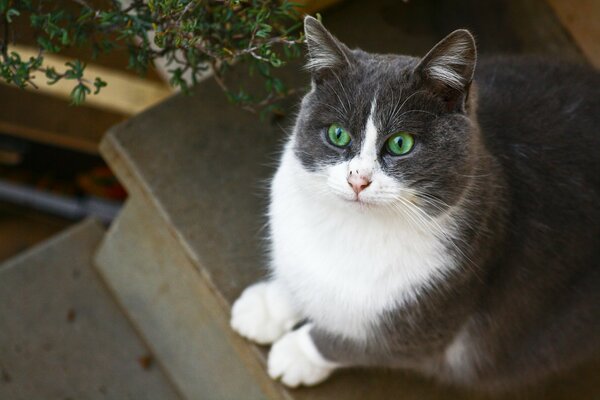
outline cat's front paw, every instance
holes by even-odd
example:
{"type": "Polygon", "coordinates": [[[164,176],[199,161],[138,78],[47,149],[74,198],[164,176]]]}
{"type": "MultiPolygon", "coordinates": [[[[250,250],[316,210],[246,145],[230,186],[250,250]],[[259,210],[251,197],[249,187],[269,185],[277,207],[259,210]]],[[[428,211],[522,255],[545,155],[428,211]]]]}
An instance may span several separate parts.
{"type": "Polygon", "coordinates": [[[284,288],[274,281],[260,282],[246,288],[242,294],[233,305],[230,323],[232,328],[242,336],[262,345],[271,344],[285,333],[292,329],[299,319],[292,307],[288,296],[284,288]]]}
{"type": "Polygon", "coordinates": [[[272,379],[281,379],[281,382],[290,387],[297,387],[301,385],[311,386],[320,383],[329,377],[336,367],[335,364],[324,359],[319,352],[313,342],[310,336],[310,325],[308,324],[295,331],[290,332],[285,335],[273,345],[269,354],[268,363],[268,372],[272,379]]]}

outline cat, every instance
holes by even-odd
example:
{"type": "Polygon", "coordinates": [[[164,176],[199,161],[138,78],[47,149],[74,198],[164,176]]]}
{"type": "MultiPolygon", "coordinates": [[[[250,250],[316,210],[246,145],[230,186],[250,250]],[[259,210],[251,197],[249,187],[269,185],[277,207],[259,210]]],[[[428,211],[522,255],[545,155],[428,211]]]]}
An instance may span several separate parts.
{"type": "Polygon", "coordinates": [[[534,383],[598,353],[600,328],[600,75],[591,68],[533,58],[497,58],[478,62],[474,37],[466,30],[453,31],[421,59],[407,56],[371,54],[358,49],[350,50],[312,17],[305,17],[305,30],[312,87],[302,100],[294,131],[285,145],[278,170],[272,181],[269,214],[272,269],[270,278],[247,288],[232,307],[231,326],[241,335],[260,344],[273,344],[268,357],[268,373],[290,387],[318,384],[338,368],[376,366],[412,369],[447,383],[491,390],[511,388],[534,383]]]}

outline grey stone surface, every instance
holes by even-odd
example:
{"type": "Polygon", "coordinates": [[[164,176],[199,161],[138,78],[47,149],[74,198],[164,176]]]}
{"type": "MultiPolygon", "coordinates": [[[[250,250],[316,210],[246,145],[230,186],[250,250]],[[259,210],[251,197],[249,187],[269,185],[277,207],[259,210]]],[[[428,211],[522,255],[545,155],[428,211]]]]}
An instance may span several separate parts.
{"type": "MultiPolygon", "coordinates": [[[[102,145],[102,153],[129,189],[145,197],[163,220],[165,227],[178,241],[218,299],[224,300],[225,310],[247,285],[263,277],[265,273],[264,225],[268,186],[267,181],[276,163],[278,150],[291,124],[291,120],[265,121],[228,103],[215,83],[207,81],[196,88],[193,96],[178,96],[112,129],[102,145]]],[[[581,59],[581,55],[557,23],[543,0],[509,1],[489,1],[462,0],[454,2],[377,0],[344,2],[324,15],[325,24],[342,40],[370,51],[422,54],[452,29],[467,26],[474,30],[484,52],[533,52],[581,59]]],[[[370,371],[351,370],[341,372],[319,387],[285,392],[287,396],[300,399],[384,399],[392,398],[415,399],[472,399],[485,397],[435,385],[431,381],[400,371],[370,371]]],[[[594,367],[578,371],[536,391],[507,398],[586,398],[593,388],[594,367]]],[[[307,75],[294,63],[280,72],[287,81],[299,85],[307,84],[307,75]]],[[[295,107],[293,98],[287,106],[290,111],[295,107]]],[[[262,82],[248,81],[247,85],[258,85],[262,82]]],[[[173,281],[171,286],[184,285],[173,281]]]]}
{"type": "Polygon", "coordinates": [[[112,298],[91,266],[92,255],[104,232],[103,228],[94,221],[86,221],[0,266],[0,400],[67,399],[140,399],[172,400],[181,399],[156,364],[151,361],[151,355],[112,298]]]}
{"type": "Polygon", "coordinates": [[[186,399],[233,399],[256,400],[267,398],[281,398],[280,389],[262,374],[257,374],[263,367],[250,347],[229,329],[226,308],[212,292],[200,275],[182,247],[161,220],[154,207],[137,194],[132,192],[119,218],[113,222],[98,251],[96,258],[97,269],[108,284],[134,324],[144,335],[153,353],[164,367],[172,381],[186,399]]]}

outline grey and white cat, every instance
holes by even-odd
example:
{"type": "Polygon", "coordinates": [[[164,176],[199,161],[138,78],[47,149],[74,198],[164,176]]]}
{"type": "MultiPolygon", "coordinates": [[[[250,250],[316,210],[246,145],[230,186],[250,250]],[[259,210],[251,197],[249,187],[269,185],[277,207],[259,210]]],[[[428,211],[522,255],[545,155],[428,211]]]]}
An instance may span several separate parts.
{"type": "Polygon", "coordinates": [[[314,17],[304,20],[313,89],[304,97],[295,128],[284,149],[281,162],[272,183],[269,214],[272,262],[270,279],[248,287],[232,307],[231,326],[242,335],[261,344],[273,343],[268,362],[269,374],[289,386],[312,385],[323,381],[337,368],[357,366],[407,367],[452,383],[491,389],[530,383],[598,353],[600,327],[600,75],[589,68],[530,59],[501,58],[477,64],[474,37],[467,30],[456,30],[436,45],[424,58],[374,54],[349,49],[337,40],[314,17]]]}

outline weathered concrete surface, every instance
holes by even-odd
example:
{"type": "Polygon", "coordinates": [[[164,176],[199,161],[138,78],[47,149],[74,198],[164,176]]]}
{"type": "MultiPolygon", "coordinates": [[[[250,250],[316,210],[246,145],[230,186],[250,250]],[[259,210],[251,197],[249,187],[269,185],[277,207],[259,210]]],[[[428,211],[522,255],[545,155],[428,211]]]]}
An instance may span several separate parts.
{"type": "MultiPolygon", "coordinates": [[[[196,88],[194,96],[177,96],[155,108],[112,129],[102,145],[102,153],[129,190],[137,193],[160,218],[162,229],[178,242],[222,307],[217,312],[227,315],[229,306],[245,286],[263,277],[265,272],[264,231],[268,178],[273,172],[278,150],[291,121],[260,121],[257,117],[229,104],[215,83],[208,80],[196,88]]],[[[323,16],[327,26],[344,41],[371,51],[422,54],[447,33],[458,27],[472,27],[484,52],[535,52],[580,59],[581,55],[555,21],[543,0],[477,2],[473,0],[452,2],[434,1],[412,1],[407,4],[393,0],[378,0],[370,2],[346,1],[323,16]]],[[[353,371],[342,371],[319,387],[284,392],[288,396],[299,399],[379,399],[395,398],[412,399],[472,399],[484,397],[434,385],[431,381],[400,371],[353,371]]],[[[521,394],[521,398],[559,399],[564,398],[588,398],[597,387],[593,382],[595,368],[588,368],[533,392],[521,394]]],[[[281,71],[288,82],[300,85],[307,83],[307,76],[296,63],[281,71]]],[[[172,291],[185,287],[187,283],[173,279],[169,284],[172,291]]],[[[188,342],[197,337],[186,327],[188,342]]],[[[152,305],[153,297],[138,299],[152,305]]],[[[163,335],[176,334],[177,326],[163,335]]],[[[153,334],[142,329],[148,339],[153,334]]],[[[119,285],[125,291],[127,280],[119,285]]],[[[287,108],[294,109],[293,99],[287,108]]],[[[511,394],[508,398],[520,398],[511,394]]]]}
{"type": "Polygon", "coordinates": [[[240,399],[249,400],[269,398],[282,398],[282,391],[262,373],[262,368],[255,351],[229,329],[226,308],[207,285],[176,239],[164,225],[155,209],[142,198],[130,192],[131,196],[118,219],[113,224],[104,239],[96,257],[97,268],[136,327],[143,333],[151,349],[183,396],[188,399],[240,399]]]}
{"type": "Polygon", "coordinates": [[[151,355],[112,298],[91,266],[92,255],[104,232],[103,228],[94,221],[86,221],[72,228],[10,261],[0,266],[0,400],[61,399],[141,399],[174,400],[180,398],[157,365],[152,362],[151,355]]]}

